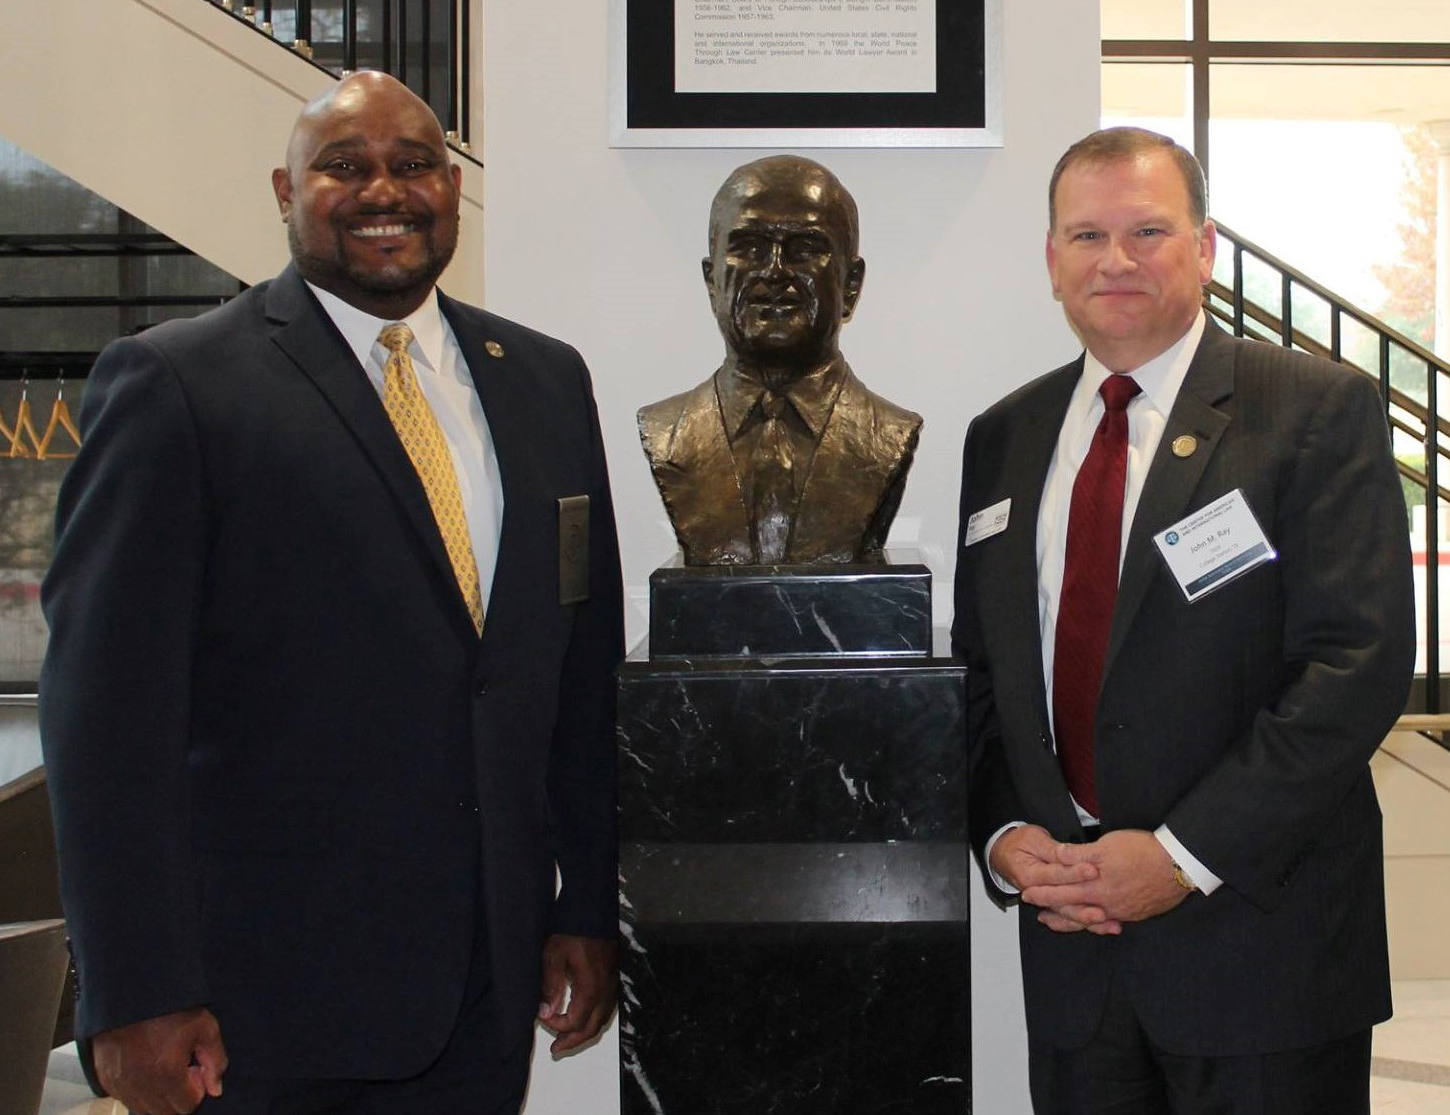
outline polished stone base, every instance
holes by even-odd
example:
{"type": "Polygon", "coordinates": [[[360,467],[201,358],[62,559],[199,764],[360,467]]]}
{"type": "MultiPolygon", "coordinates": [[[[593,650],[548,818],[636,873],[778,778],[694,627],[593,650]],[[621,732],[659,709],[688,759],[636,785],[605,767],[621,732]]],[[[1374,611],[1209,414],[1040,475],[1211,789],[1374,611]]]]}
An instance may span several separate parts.
{"type": "Polygon", "coordinates": [[[733,1113],[740,1115],[867,1115],[908,1112],[912,1115],[959,1115],[970,1110],[968,1001],[969,955],[966,921],[947,922],[648,926],[648,956],[628,966],[631,996],[622,1039],[622,1112],[626,1115],[733,1113]]]}
{"type": "Polygon", "coordinates": [[[652,659],[639,650],[620,671],[621,879],[625,941],[621,1017],[623,1115],[764,1115],[970,1112],[970,1062],[964,669],[942,657],[737,658],[652,659]]]}
{"type": "Polygon", "coordinates": [[[931,574],[927,567],[913,560],[874,564],[778,566],[681,566],[677,560],[651,574],[650,651],[652,659],[705,656],[779,657],[925,655],[931,651],[931,574]]]}

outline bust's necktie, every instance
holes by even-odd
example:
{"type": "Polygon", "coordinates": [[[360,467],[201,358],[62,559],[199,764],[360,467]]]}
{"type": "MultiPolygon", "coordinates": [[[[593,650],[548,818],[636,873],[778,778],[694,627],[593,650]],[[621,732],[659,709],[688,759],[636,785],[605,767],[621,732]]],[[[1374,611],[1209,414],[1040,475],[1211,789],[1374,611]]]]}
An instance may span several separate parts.
{"type": "Polygon", "coordinates": [[[753,492],[752,513],[757,556],[760,564],[776,564],[785,560],[795,506],[794,456],[786,420],[786,412],[790,405],[785,396],[766,390],[761,399],[763,426],[751,463],[753,492]]]}
{"type": "Polygon", "coordinates": [[[382,329],[378,340],[389,352],[384,368],[383,405],[423,485],[461,591],[477,632],[482,632],[483,611],[478,573],[459,487],[447,441],[419,385],[408,347],[414,337],[407,324],[395,323],[382,329]]]}
{"type": "Polygon", "coordinates": [[[1141,388],[1129,375],[1109,375],[1100,388],[1105,410],[1072,488],[1063,577],[1056,624],[1053,666],[1053,712],[1058,758],[1074,800],[1091,814],[1099,816],[1095,777],[1095,722],[1107,647],[1117,595],[1128,443],[1127,405],[1141,388]]]}

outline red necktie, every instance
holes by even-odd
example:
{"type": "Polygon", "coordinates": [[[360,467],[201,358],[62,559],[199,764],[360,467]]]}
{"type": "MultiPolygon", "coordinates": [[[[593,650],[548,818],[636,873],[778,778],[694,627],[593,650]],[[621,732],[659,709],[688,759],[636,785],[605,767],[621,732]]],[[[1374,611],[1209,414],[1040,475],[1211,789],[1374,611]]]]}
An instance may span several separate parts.
{"type": "Polygon", "coordinates": [[[1099,814],[1094,772],[1095,721],[1105,657],[1117,593],[1127,457],[1127,404],[1141,389],[1129,375],[1110,375],[1099,388],[1106,408],[1074,483],[1069,516],[1063,579],[1056,625],[1053,670],[1054,726],[1058,757],[1074,800],[1095,817],[1099,814]]]}

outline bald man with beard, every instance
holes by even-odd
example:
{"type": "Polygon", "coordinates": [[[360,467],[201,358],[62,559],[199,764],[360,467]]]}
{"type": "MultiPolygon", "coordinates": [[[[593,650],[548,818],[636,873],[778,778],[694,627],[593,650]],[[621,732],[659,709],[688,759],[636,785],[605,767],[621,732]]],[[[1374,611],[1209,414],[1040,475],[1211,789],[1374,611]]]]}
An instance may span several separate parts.
{"type": "Polygon", "coordinates": [[[444,296],[435,286],[457,243],[460,176],[432,111],[392,77],[362,72],[304,108],[273,184],[294,262],[218,310],[109,345],[92,372],[81,417],[85,441],[60,494],[56,556],[43,592],[52,638],[42,680],[41,727],[57,825],[64,902],[79,976],[78,1035],[91,1041],[100,1084],[137,1114],[254,1115],[311,1112],[453,1115],[516,1112],[523,1100],[536,1017],[556,1033],[556,1054],[592,1041],[614,1008],[616,929],[612,669],[622,655],[621,586],[607,475],[587,369],[571,347],[444,296]]]}

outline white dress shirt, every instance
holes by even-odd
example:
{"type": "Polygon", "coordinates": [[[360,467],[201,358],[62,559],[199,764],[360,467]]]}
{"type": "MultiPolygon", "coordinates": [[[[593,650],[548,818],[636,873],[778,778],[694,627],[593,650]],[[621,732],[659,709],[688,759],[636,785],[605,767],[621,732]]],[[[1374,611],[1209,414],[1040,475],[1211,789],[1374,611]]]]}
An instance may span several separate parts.
{"type": "Polygon", "coordinates": [[[365,312],[308,282],[328,316],[339,329],[381,399],[383,388],[383,367],[388,354],[377,338],[384,327],[399,320],[408,325],[415,336],[408,349],[421,389],[448,443],[459,487],[477,567],[482,600],[486,612],[497,560],[504,504],[500,474],[491,433],[469,369],[453,331],[441,313],[435,292],[412,314],[403,319],[382,319],[365,312]]]}
{"type": "MultiPolygon", "coordinates": [[[[1039,509],[1036,537],[1039,619],[1049,719],[1053,716],[1052,700],[1055,630],[1062,589],[1067,531],[1073,486],[1105,409],[1098,389],[1112,372],[1089,352],[1084,353],[1084,368],[1069,402],[1049,468],[1039,509]]],[[[1141,389],[1128,405],[1128,451],[1119,560],[1119,570],[1148,470],[1206,325],[1202,310],[1186,334],[1166,351],[1130,373],[1141,389]]],[[[1164,825],[1154,832],[1173,860],[1206,895],[1222,882],[1190,853],[1164,825]]],[[[1095,825],[1097,820],[1074,800],[1080,820],[1095,825]]],[[[1015,823],[996,833],[988,844],[988,856],[998,837],[1015,823]]],[[[1006,882],[992,874],[999,887],[1006,882]]]]}

